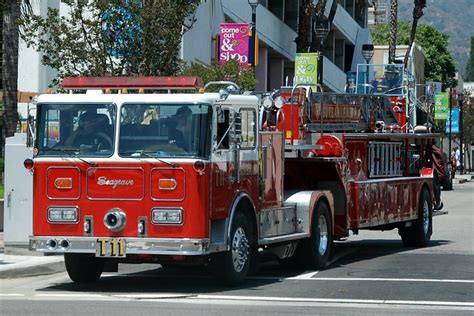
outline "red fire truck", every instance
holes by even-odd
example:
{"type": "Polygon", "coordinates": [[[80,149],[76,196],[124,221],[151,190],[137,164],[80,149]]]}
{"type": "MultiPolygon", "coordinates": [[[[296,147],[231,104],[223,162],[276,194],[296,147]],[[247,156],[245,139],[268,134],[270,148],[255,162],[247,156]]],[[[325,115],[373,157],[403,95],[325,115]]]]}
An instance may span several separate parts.
{"type": "Polygon", "coordinates": [[[427,148],[436,135],[428,133],[407,134],[400,129],[389,99],[384,96],[317,93],[304,86],[259,94],[240,93],[237,85],[224,82],[225,87],[218,92],[202,92],[202,80],[193,77],[95,78],[64,78],[63,87],[71,93],[49,94],[38,96],[34,157],[25,161],[25,166],[33,172],[34,185],[33,234],[30,239],[30,249],[50,253],[64,253],[67,272],[74,282],[92,282],[98,280],[106,265],[116,266],[120,263],[159,263],[163,265],[205,265],[220,278],[230,284],[242,283],[261,251],[271,253],[282,260],[293,256],[308,269],[324,269],[328,263],[334,240],[341,240],[362,229],[383,230],[398,229],[405,246],[427,247],[432,233],[433,179],[427,148]]]}

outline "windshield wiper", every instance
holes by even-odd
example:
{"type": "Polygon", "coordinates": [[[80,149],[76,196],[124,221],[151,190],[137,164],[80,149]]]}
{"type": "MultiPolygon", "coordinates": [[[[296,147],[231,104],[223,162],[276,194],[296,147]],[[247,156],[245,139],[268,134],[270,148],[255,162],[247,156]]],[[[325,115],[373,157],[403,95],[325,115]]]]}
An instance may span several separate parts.
{"type": "Polygon", "coordinates": [[[177,167],[176,166],[175,164],[164,160],[155,155],[152,154],[148,152],[146,152],[142,150],[137,150],[139,151],[121,152],[121,154],[129,154],[131,158],[135,158],[138,156],[133,156],[137,154],[141,155],[138,157],[142,157],[144,156],[150,158],[155,159],[163,163],[173,167],[177,167]]]}
{"type": "Polygon", "coordinates": [[[75,158],[89,165],[94,167],[95,165],[95,163],[90,162],[78,156],[77,155],[73,149],[66,150],[64,149],[53,149],[55,148],[48,150],[50,151],[61,152],[61,153],[66,155],[71,158],[75,158]]]}

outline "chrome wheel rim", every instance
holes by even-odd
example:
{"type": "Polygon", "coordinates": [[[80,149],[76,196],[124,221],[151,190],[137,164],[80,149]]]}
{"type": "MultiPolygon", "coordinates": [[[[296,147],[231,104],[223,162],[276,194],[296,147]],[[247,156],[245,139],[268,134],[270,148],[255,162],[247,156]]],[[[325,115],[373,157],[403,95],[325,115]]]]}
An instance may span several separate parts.
{"type": "Polygon", "coordinates": [[[429,230],[430,221],[429,214],[429,208],[428,201],[425,200],[423,206],[423,226],[424,234],[427,235],[429,230]]]}
{"type": "Polygon", "coordinates": [[[235,272],[241,272],[244,268],[249,259],[250,245],[245,233],[245,231],[242,227],[238,227],[235,231],[232,242],[232,259],[235,272]]]}
{"type": "Polygon", "coordinates": [[[319,239],[319,246],[318,251],[320,256],[324,256],[326,253],[328,246],[328,225],[326,219],[323,215],[320,215],[318,219],[319,239]]]}

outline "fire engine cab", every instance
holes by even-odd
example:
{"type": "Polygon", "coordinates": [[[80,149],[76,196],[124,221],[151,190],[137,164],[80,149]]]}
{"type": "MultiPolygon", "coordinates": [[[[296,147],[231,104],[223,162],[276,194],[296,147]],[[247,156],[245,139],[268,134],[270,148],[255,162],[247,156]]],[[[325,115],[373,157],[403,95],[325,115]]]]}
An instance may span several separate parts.
{"type": "Polygon", "coordinates": [[[327,266],[334,240],[341,240],[362,229],[387,230],[397,228],[405,246],[428,246],[432,232],[433,192],[433,175],[426,149],[436,135],[428,133],[408,134],[401,130],[388,100],[385,96],[332,94],[312,92],[309,87],[299,86],[261,94],[241,93],[237,85],[227,82],[219,92],[203,92],[202,81],[196,77],[93,78],[64,78],[63,86],[69,93],[47,94],[38,96],[33,159],[26,159],[25,166],[32,171],[34,187],[33,234],[30,239],[30,249],[50,253],[64,253],[67,272],[74,282],[92,282],[99,279],[106,264],[145,263],[206,265],[221,279],[230,284],[242,283],[260,252],[269,252],[282,259],[294,256],[307,269],[321,269],[327,266]]]}

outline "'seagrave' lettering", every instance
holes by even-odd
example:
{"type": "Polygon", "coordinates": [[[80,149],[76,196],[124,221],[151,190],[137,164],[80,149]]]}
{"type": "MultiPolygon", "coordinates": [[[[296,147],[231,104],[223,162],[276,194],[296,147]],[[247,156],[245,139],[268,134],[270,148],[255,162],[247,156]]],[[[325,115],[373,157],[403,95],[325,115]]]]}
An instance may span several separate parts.
{"type": "Polygon", "coordinates": [[[108,179],[104,176],[102,176],[98,178],[97,183],[98,185],[105,186],[111,186],[115,189],[118,186],[125,186],[134,185],[134,180],[129,180],[131,179],[126,180],[122,179],[108,179]]]}

